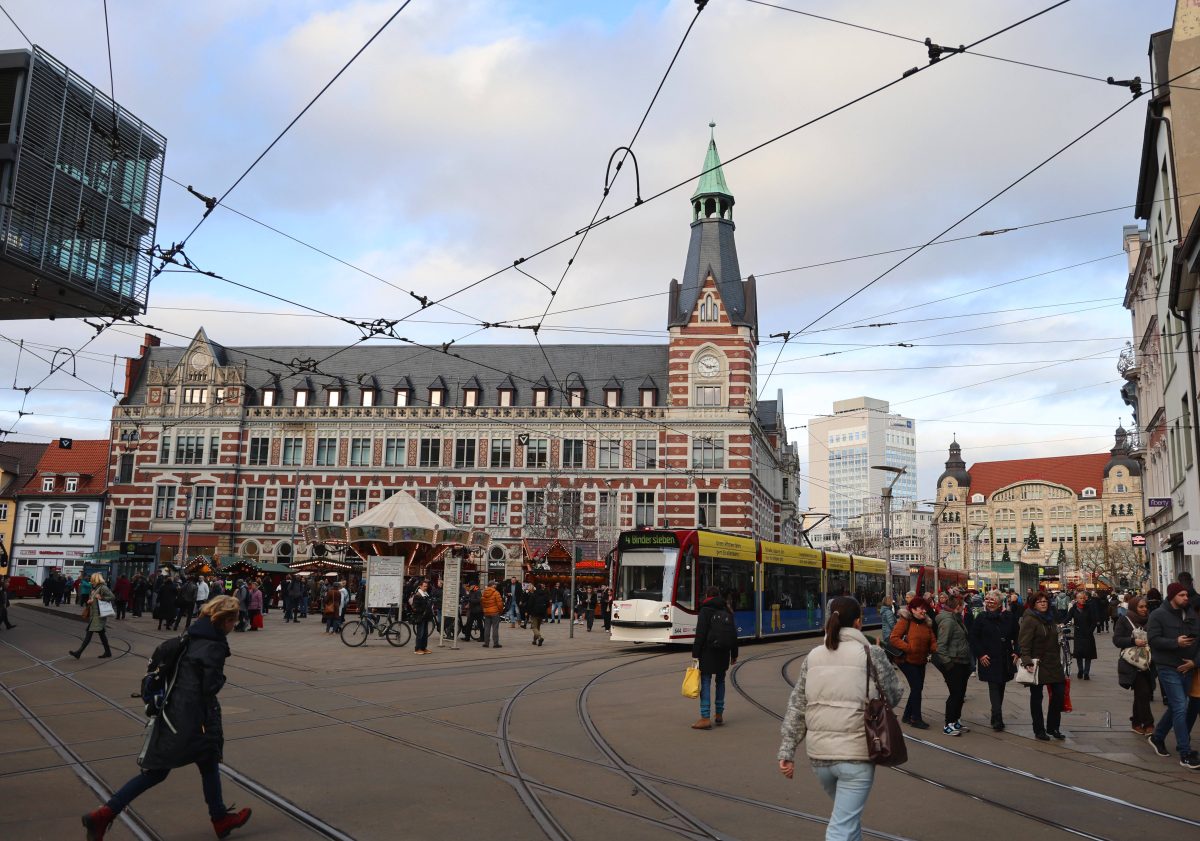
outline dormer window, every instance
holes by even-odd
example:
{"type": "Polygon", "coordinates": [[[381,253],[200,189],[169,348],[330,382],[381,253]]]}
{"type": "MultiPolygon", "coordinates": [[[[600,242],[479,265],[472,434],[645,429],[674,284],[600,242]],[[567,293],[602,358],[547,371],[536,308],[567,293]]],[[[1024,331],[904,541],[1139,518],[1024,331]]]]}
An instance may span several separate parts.
{"type": "Polygon", "coordinates": [[[617,408],[620,404],[620,391],[615,389],[609,389],[605,391],[605,406],[609,408],[617,408]]]}
{"type": "Polygon", "coordinates": [[[409,406],[409,391],[406,389],[397,389],[395,393],[395,405],[399,407],[409,406]]]}
{"type": "Polygon", "coordinates": [[[79,478],[72,476],[65,479],[65,491],[68,493],[77,493],[79,478]]]}
{"type": "Polygon", "coordinates": [[[705,295],[700,307],[700,321],[705,322],[713,322],[718,320],[719,312],[716,301],[713,295],[710,293],[705,295]]]}
{"type": "Polygon", "coordinates": [[[375,390],[371,389],[364,389],[361,394],[362,406],[365,407],[373,407],[375,404],[375,390]]]}
{"type": "Polygon", "coordinates": [[[513,391],[510,389],[501,389],[498,393],[499,405],[502,407],[511,407],[513,404],[513,391]]]}
{"type": "Polygon", "coordinates": [[[533,390],[534,402],[534,407],[546,407],[548,404],[549,389],[539,388],[533,390]]]}
{"type": "Polygon", "coordinates": [[[463,395],[463,405],[466,407],[477,407],[479,404],[479,392],[475,389],[465,389],[463,395]]]}
{"type": "Polygon", "coordinates": [[[42,492],[53,492],[55,485],[55,478],[52,476],[45,476],[42,480],[42,492]]]}
{"type": "Polygon", "coordinates": [[[655,403],[656,391],[653,389],[642,389],[640,392],[640,405],[643,407],[653,407],[655,403]]]}
{"type": "Polygon", "coordinates": [[[569,405],[572,407],[582,407],[584,398],[584,390],[580,388],[573,388],[569,390],[569,405]]]}
{"type": "Polygon", "coordinates": [[[971,496],[971,502],[974,504],[980,504],[984,503],[985,499],[983,494],[976,493],[971,496]]]}
{"type": "Polygon", "coordinates": [[[330,389],[328,392],[328,396],[327,405],[330,407],[339,407],[341,404],[341,391],[338,389],[330,389]]]}
{"type": "Polygon", "coordinates": [[[271,407],[275,406],[276,400],[276,390],[272,388],[262,390],[262,405],[265,407],[271,407]]]}
{"type": "Polygon", "coordinates": [[[1082,498],[1096,498],[1096,489],[1093,487],[1085,487],[1082,492],[1082,498]]]}
{"type": "Polygon", "coordinates": [[[437,388],[431,388],[429,392],[429,405],[432,407],[440,407],[443,405],[444,397],[444,393],[443,389],[437,388]]]}
{"type": "Polygon", "coordinates": [[[295,407],[306,407],[308,404],[308,391],[306,390],[300,389],[295,391],[295,407]]]}

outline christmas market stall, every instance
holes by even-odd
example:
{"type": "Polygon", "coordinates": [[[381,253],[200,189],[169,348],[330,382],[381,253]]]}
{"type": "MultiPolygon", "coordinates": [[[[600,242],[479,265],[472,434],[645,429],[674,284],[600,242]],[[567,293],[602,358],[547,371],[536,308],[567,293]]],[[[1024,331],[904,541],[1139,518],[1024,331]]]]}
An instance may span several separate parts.
{"type": "Polygon", "coordinates": [[[574,540],[551,538],[527,538],[522,541],[522,548],[525,559],[527,581],[546,585],[569,584],[571,579],[571,566],[575,564],[576,585],[581,587],[605,585],[608,577],[606,561],[600,556],[600,543],[595,540],[574,540]]]}

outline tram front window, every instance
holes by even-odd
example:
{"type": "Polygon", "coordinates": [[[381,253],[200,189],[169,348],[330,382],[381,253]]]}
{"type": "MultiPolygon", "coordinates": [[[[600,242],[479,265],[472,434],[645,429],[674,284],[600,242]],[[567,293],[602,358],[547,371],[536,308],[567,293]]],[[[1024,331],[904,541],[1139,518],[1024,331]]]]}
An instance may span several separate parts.
{"type": "Polygon", "coordinates": [[[678,549],[673,549],[628,551],[621,555],[617,598],[621,600],[639,600],[664,601],[664,581],[672,581],[675,561],[678,549]]]}

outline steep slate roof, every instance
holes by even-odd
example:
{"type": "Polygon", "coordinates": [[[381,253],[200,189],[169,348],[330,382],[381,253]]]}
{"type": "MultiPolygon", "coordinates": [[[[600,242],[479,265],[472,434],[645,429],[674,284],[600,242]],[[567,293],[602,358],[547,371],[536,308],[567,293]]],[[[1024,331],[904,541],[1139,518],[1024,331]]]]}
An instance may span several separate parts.
{"type": "Polygon", "coordinates": [[[759,424],[764,430],[773,431],[777,423],[777,418],[778,404],[776,400],[760,400],[756,407],[759,424]]]}
{"type": "Polygon", "coordinates": [[[64,496],[62,481],[56,483],[55,491],[42,492],[41,477],[46,474],[61,476],[79,475],[79,490],[71,496],[101,495],[106,491],[109,455],[109,442],[105,440],[86,440],[74,439],[71,449],[60,448],[57,441],[48,446],[37,465],[35,475],[30,478],[20,492],[21,497],[64,496]]]}
{"type": "Polygon", "coordinates": [[[1104,468],[1110,457],[1108,453],[1074,456],[1065,456],[976,463],[969,468],[971,494],[982,493],[987,497],[1001,488],[1022,480],[1051,482],[1069,487],[1078,495],[1087,487],[1095,488],[1097,497],[1103,496],[1104,468]]]}
{"type": "MultiPolygon", "coordinates": [[[[291,405],[298,384],[309,380],[320,387],[336,376],[352,382],[361,376],[375,375],[387,382],[405,381],[417,384],[410,405],[423,405],[428,385],[440,378],[447,384],[444,406],[461,406],[463,384],[476,376],[489,400],[510,372],[515,386],[514,405],[532,406],[534,383],[544,377],[548,383],[578,377],[593,390],[614,376],[629,387],[622,390],[621,406],[635,407],[641,403],[636,385],[650,375],[659,382],[668,382],[668,345],[577,345],[543,345],[553,370],[535,345],[456,345],[449,354],[395,346],[358,346],[341,352],[320,366],[323,376],[316,374],[294,375],[274,370],[282,389],[275,405],[291,405]]],[[[324,359],[340,347],[300,346],[225,347],[223,352],[230,365],[244,365],[247,385],[254,400],[272,380],[271,365],[260,357],[282,360],[313,358],[324,359]]],[[[149,349],[149,366],[174,368],[184,356],[185,347],[156,347],[149,349]]],[[[126,402],[133,404],[146,403],[147,382],[143,372],[126,402]]],[[[567,402],[557,390],[552,390],[548,404],[559,407],[567,402]]],[[[375,405],[394,405],[394,393],[385,390],[375,405]]],[[[589,404],[600,405],[603,399],[589,393],[589,404]]],[[[657,405],[666,405],[667,394],[659,392],[657,405]]]]}
{"type": "Polygon", "coordinates": [[[47,448],[47,444],[27,442],[9,442],[0,445],[0,467],[5,473],[4,483],[0,485],[0,498],[10,497],[19,491],[35,473],[37,464],[47,448]]]}

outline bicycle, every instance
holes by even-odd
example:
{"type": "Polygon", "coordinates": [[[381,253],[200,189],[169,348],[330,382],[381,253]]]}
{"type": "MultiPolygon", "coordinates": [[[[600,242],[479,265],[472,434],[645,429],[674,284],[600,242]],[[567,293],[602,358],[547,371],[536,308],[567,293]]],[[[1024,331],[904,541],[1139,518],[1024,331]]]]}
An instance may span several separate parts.
{"type": "Polygon", "coordinates": [[[372,634],[376,634],[395,647],[402,647],[407,645],[412,635],[412,630],[409,624],[399,619],[398,605],[392,604],[386,613],[364,613],[357,619],[345,623],[340,632],[341,641],[348,646],[355,647],[363,645],[372,634]]]}

